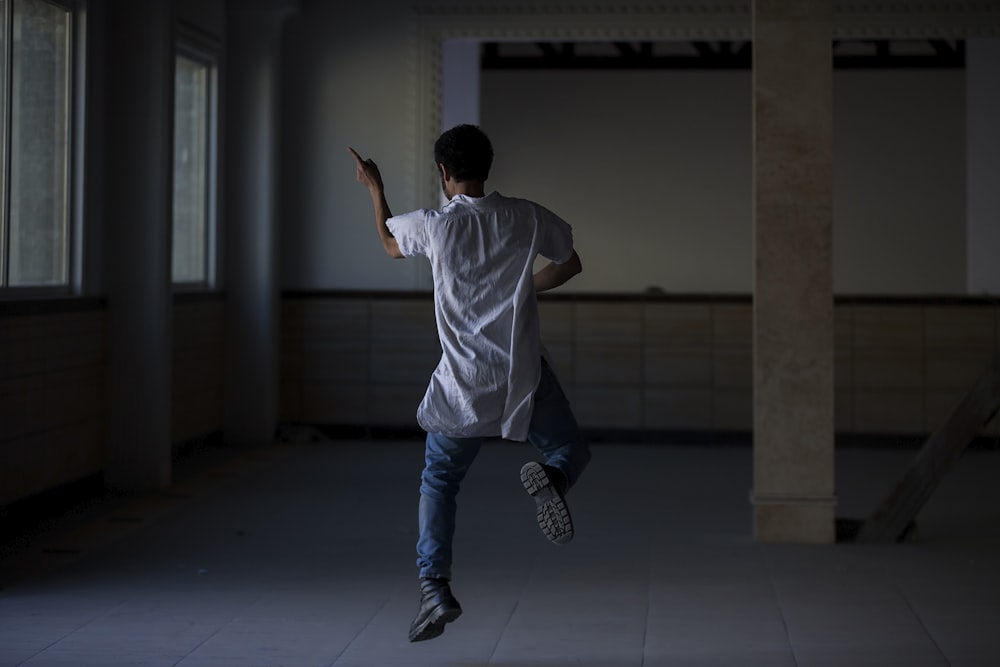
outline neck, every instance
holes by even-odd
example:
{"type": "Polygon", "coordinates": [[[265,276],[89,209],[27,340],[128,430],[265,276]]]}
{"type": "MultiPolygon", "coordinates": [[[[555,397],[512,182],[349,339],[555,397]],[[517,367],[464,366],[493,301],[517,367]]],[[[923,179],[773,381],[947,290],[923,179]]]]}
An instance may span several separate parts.
{"type": "Polygon", "coordinates": [[[471,197],[483,197],[485,193],[485,184],[481,181],[465,181],[461,182],[453,182],[453,190],[452,195],[463,195],[471,197]]]}

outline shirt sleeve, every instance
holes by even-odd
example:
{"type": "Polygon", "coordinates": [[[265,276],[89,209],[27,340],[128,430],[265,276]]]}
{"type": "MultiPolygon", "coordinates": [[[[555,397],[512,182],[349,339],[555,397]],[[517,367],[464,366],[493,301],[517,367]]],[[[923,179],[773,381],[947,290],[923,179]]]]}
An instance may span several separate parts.
{"type": "Polygon", "coordinates": [[[395,238],[401,252],[404,256],[411,257],[417,255],[428,256],[428,241],[427,226],[432,212],[425,209],[421,209],[389,218],[386,223],[389,230],[395,238]]]}
{"type": "Polygon", "coordinates": [[[571,226],[555,214],[543,207],[540,207],[539,219],[539,254],[544,257],[559,264],[566,262],[571,258],[574,251],[572,230],[571,226]]]}

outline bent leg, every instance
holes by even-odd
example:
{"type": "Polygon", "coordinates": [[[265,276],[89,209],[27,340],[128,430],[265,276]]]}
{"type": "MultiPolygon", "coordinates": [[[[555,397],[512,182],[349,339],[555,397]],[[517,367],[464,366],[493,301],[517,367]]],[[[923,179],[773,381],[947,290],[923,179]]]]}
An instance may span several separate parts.
{"type": "Polygon", "coordinates": [[[417,561],[420,577],[449,580],[451,576],[452,548],[457,508],[456,499],[461,483],[479,451],[483,440],[476,438],[453,438],[439,434],[428,433],[425,448],[425,466],[421,476],[419,510],[419,536],[417,544],[417,561]]]}
{"type": "Polygon", "coordinates": [[[534,410],[529,428],[528,439],[544,457],[546,465],[557,469],[565,475],[568,489],[575,485],[592,458],[588,444],[583,440],[574,415],[554,372],[543,359],[541,370],[541,377],[535,393],[534,410]]]}

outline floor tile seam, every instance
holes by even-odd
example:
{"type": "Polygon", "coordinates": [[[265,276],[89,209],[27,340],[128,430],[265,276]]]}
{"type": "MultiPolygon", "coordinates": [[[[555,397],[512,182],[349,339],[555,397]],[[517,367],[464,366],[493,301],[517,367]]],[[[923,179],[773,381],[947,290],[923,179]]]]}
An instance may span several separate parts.
{"type": "Polygon", "coordinates": [[[644,603],[643,623],[641,640],[640,663],[639,667],[645,667],[646,661],[649,631],[651,602],[653,582],[653,552],[651,542],[647,541],[646,550],[646,562],[645,577],[646,581],[644,603]]]}
{"type": "Polygon", "coordinates": [[[387,608],[392,598],[391,595],[384,599],[382,603],[369,616],[353,635],[344,645],[331,662],[328,663],[327,667],[336,667],[337,664],[355,643],[361,635],[371,624],[373,620],[387,608]]]}
{"type": "MultiPolygon", "coordinates": [[[[240,613],[232,613],[226,621],[218,624],[214,631],[207,636],[183,656],[174,663],[172,667],[178,667],[186,660],[194,655],[200,648],[206,644],[213,638],[217,636],[224,630],[233,626],[236,621],[240,617],[240,613]]],[[[243,609],[254,608],[264,597],[263,593],[243,609]]]]}
{"type": "MultiPolygon", "coordinates": [[[[933,644],[938,654],[947,666],[952,667],[952,663],[943,650],[934,638],[917,611],[898,584],[893,584],[888,586],[888,590],[893,592],[893,597],[896,602],[901,601],[906,609],[919,626],[925,638],[933,644]]],[[[776,601],[779,601],[778,609],[785,627],[789,645],[792,651],[793,656],[798,664],[798,657],[796,651],[796,642],[793,641],[788,631],[783,609],[780,605],[779,595],[777,591],[777,585],[773,580],[772,574],[772,582],[776,601]]],[[[804,644],[799,644],[800,647],[808,646],[808,643],[804,644]]]]}
{"type": "Polygon", "coordinates": [[[771,594],[771,598],[780,619],[785,640],[785,644],[792,658],[792,661],[795,667],[799,667],[799,661],[794,644],[792,641],[788,624],[784,609],[781,604],[780,596],[774,579],[773,570],[768,573],[768,581],[771,594]]]}
{"type": "Polygon", "coordinates": [[[538,569],[538,559],[536,558],[532,561],[532,566],[528,569],[523,581],[520,592],[517,596],[492,647],[486,661],[487,665],[492,664],[495,657],[505,636],[510,628],[513,620],[519,608],[520,601],[525,595],[529,588],[531,581],[538,569]]]}
{"type": "Polygon", "coordinates": [[[913,603],[902,588],[897,583],[895,587],[900,597],[913,616],[916,621],[936,650],[948,666],[952,667],[952,663],[948,656],[933,635],[930,629],[926,624],[913,603]]]}
{"type": "Polygon", "coordinates": [[[106,617],[114,611],[124,606],[127,601],[123,600],[103,611],[92,616],[72,630],[62,634],[62,636],[48,644],[47,646],[35,652],[17,665],[26,665],[36,658],[49,651],[54,649],[58,650],[56,647],[70,638],[77,633],[101,619],[106,617]]]}

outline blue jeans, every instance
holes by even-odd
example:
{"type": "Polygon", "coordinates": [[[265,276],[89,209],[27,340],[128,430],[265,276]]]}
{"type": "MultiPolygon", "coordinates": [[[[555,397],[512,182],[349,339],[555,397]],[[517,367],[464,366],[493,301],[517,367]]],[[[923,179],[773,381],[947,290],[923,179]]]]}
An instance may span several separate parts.
{"type": "MultiPolygon", "coordinates": [[[[484,438],[455,438],[435,433],[427,433],[425,452],[425,465],[421,478],[419,508],[419,536],[417,544],[417,565],[421,577],[451,579],[452,543],[455,529],[456,499],[461,483],[480,450],[484,438]]],[[[558,381],[549,366],[543,360],[540,380],[534,396],[534,407],[527,438],[543,456],[546,464],[555,467],[565,474],[571,488],[576,482],[591,459],[589,448],[581,437],[577,423],[558,381]]]]}

